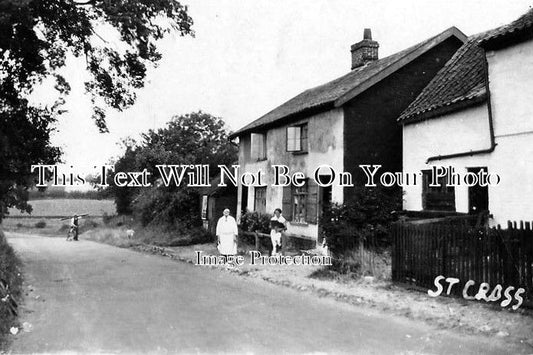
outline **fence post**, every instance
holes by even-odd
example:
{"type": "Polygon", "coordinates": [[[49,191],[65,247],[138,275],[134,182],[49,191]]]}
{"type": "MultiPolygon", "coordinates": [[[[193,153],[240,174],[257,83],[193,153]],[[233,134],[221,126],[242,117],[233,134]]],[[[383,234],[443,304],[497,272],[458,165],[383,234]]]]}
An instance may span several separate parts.
{"type": "Polygon", "coordinates": [[[531,225],[529,222],[526,222],[526,229],[527,237],[523,242],[522,247],[524,250],[524,261],[526,265],[526,269],[524,271],[524,276],[526,279],[526,286],[529,291],[529,296],[532,303],[533,301],[533,235],[531,225]]]}
{"type": "Polygon", "coordinates": [[[259,251],[260,243],[258,232],[256,232],[258,231],[254,232],[255,240],[255,250],[258,251],[259,251]]]}
{"type": "Polygon", "coordinates": [[[399,223],[392,226],[392,280],[401,282],[408,281],[426,288],[428,282],[432,282],[428,276],[443,275],[447,277],[457,277],[465,282],[470,279],[479,284],[484,282],[489,283],[492,287],[499,284],[505,288],[509,286],[526,288],[526,293],[523,297],[525,303],[533,304],[533,235],[532,224],[528,222],[513,223],[509,221],[505,230],[499,225],[492,228],[470,228],[463,225],[429,224],[425,225],[405,224],[399,223]]]}
{"type": "Polygon", "coordinates": [[[441,230],[441,233],[443,230],[444,234],[443,232],[440,239],[439,237],[439,242],[442,252],[442,275],[446,276],[447,274],[447,253],[448,231],[446,227],[448,227],[443,225],[442,227],[439,226],[441,230]]]}

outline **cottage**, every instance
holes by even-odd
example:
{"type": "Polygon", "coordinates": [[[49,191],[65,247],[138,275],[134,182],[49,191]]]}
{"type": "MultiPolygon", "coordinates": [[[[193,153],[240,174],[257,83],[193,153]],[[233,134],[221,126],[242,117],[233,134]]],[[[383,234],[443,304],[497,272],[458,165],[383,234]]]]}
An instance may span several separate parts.
{"type": "Polygon", "coordinates": [[[259,171],[270,172],[273,165],[287,165],[291,171],[303,172],[307,178],[304,186],[273,187],[272,174],[267,174],[264,186],[238,186],[238,211],[251,210],[270,214],[276,208],[282,208],[283,214],[288,221],[288,232],[317,240],[319,233],[318,219],[323,208],[333,201],[341,203],[350,197],[350,188],[335,184],[329,187],[320,187],[310,178],[319,165],[327,164],[339,172],[350,172],[356,181],[361,172],[357,167],[361,164],[380,164],[389,171],[402,171],[402,131],[395,121],[398,117],[466,40],[466,36],[453,27],[437,35],[402,51],[382,59],[378,58],[378,42],[373,41],[370,29],[365,29],[363,40],[351,46],[352,70],[343,76],[320,86],[305,91],[234,133],[231,138],[239,138],[239,164],[242,171],[255,172],[259,171]]]}
{"type": "Polygon", "coordinates": [[[533,213],[533,185],[533,169],[530,158],[533,154],[533,103],[531,99],[533,83],[533,10],[530,11],[511,24],[470,37],[467,41],[398,119],[403,127],[404,171],[421,172],[426,176],[433,166],[450,166],[459,173],[478,172],[483,171],[499,176],[499,183],[488,185],[430,187],[426,178],[421,184],[404,188],[404,209],[415,211],[447,211],[471,214],[489,210],[492,217],[491,224],[505,224],[507,220],[531,220],[533,213]]]}

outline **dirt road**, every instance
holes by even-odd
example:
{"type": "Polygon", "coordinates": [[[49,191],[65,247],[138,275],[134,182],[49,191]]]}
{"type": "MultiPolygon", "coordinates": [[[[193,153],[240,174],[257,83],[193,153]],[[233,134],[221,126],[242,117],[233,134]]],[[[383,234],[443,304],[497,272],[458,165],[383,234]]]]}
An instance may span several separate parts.
{"type": "Polygon", "coordinates": [[[32,324],[31,332],[21,332],[15,338],[10,351],[17,353],[52,353],[68,351],[90,353],[268,353],[280,352],[296,353],[309,352],[380,354],[407,353],[480,354],[527,353],[527,349],[511,348],[498,338],[472,337],[429,328],[423,324],[372,312],[330,300],[219,271],[87,241],[65,242],[63,238],[51,238],[9,233],[7,238],[25,262],[25,282],[33,288],[26,299],[21,321],[32,324]]]}

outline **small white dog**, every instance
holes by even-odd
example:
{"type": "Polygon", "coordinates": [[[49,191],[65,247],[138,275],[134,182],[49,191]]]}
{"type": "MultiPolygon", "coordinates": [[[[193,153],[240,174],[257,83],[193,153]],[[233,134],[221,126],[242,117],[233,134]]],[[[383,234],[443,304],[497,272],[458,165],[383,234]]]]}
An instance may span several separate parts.
{"type": "Polygon", "coordinates": [[[134,235],[135,231],[133,229],[130,229],[126,230],[126,232],[128,239],[131,239],[134,235]]]}

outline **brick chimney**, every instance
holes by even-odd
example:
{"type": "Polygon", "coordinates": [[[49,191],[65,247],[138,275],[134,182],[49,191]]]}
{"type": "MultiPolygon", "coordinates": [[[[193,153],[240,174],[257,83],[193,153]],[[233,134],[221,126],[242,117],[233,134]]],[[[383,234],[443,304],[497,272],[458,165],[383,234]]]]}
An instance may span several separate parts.
{"type": "Polygon", "coordinates": [[[374,61],[378,59],[378,49],[379,45],[377,41],[373,41],[372,38],[371,29],[364,29],[364,33],[363,40],[351,46],[352,64],[352,70],[361,66],[369,62],[374,61]]]}

